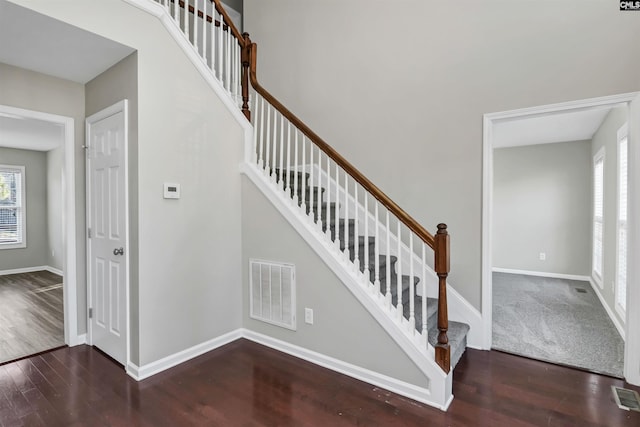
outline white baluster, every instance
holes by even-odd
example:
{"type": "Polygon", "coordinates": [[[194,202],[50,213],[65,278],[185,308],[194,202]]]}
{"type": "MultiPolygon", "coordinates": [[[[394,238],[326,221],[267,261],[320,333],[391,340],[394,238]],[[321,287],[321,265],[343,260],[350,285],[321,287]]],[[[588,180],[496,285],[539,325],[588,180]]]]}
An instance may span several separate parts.
{"type": "Polygon", "coordinates": [[[285,143],[284,132],[284,116],[280,115],[281,118],[280,123],[280,127],[279,150],[280,159],[279,178],[279,186],[284,189],[284,147],[285,143]]]}
{"type": "Polygon", "coordinates": [[[304,134],[302,136],[302,159],[301,157],[302,163],[302,188],[301,195],[302,199],[301,206],[302,211],[306,213],[306,193],[307,189],[306,166],[306,138],[304,134]]]}
{"type": "Polygon", "coordinates": [[[253,121],[253,133],[254,131],[253,138],[254,144],[253,151],[251,157],[251,161],[255,164],[258,160],[259,143],[258,138],[258,97],[256,92],[254,95],[254,104],[253,113],[254,113],[252,117],[253,121]]]}
{"type": "Polygon", "coordinates": [[[217,28],[218,54],[218,68],[217,73],[218,77],[224,88],[223,65],[223,51],[224,21],[223,16],[219,13],[219,27],[217,28]]]}
{"type": "MultiPolygon", "coordinates": [[[[264,137],[264,102],[265,104],[264,98],[260,97],[261,106],[260,113],[260,137],[258,151],[259,149],[259,155],[258,164],[263,171],[265,167],[264,152],[264,142],[265,144],[264,137]]],[[[258,98],[258,94],[256,92],[256,103],[258,98]]]]}
{"type": "Polygon", "coordinates": [[[241,47],[237,42],[235,46],[236,48],[236,90],[238,101],[238,105],[241,106],[241,96],[242,92],[241,79],[241,72],[242,68],[241,55],[241,47]]]}
{"type": "Polygon", "coordinates": [[[364,276],[366,279],[366,283],[371,283],[369,261],[369,226],[368,213],[369,215],[368,206],[368,192],[364,191],[364,225],[365,229],[364,234],[364,276]]]}
{"type": "Polygon", "coordinates": [[[398,260],[396,264],[397,268],[397,304],[396,308],[397,310],[398,320],[402,320],[403,313],[402,294],[402,259],[401,236],[401,223],[399,219],[397,221],[397,254],[398,260]]]}
{"type": "Polygon", "coordinates": [[[271,105],[267,103],[266,134],[265,160],[265,166],[264,170],[266,175],[271,175],[272,171],[270,155],[271,137],[271,105]]]}
{"type": "Polygon", "coordinates": [[[207,28],[209,27],[207,17],[208,16],[207,7],[208,2],[205,0],[204,5],[203,17],[202,24],[202,56],[206,64],[208,65],[207,42],[207,28]]]}
{"type": "Polygon", "coordinates": [[[293,191],[294,195],[293,200],[295,206],[298,206],[299,200],[299,195],[298,197],[299,189],[299,180],[302,179],[299,174],[299,167],[298,163],[299,159],[299,149],[298,130],[294,127],[295,136],[294,139],[294,173],[295,175],[293,191]]]}
{"type": "MultiPolygon", "coordinates": [[[[310,153],[310,164],[309,168],[310,180],[310,189],[313,190],[314,186],[314,175],[313,171],[314,159],[314,147],[313,143],[309,140],[310,149],[309,147],[310,153]]],[[[314,214],[313,207],[313,191],[310,191],[309,196],[309,214],[312,219],[314,214]]]]}
{"type": "Polygon", "coordinates": [[[168,13],[170,13],[170,0],[163,0],[163,4],[165,7],[168,13]]]}
{"type": "Polygon", "coordinates": [[[423,340],[426,343],[428,333],[427,330],[427,296],[426,273],[426,244],[422,241],[422,327],[421,331],[423,340]]]}
{"type": "Polygon", "coordinates": [[[237,104],[238,97],[238,83],[237,72],[239,63],[238,50],[237,51],[238,46],[237,41],[230,31],[231,44],[232,48],[232,77],[233,99],[237,104]]]}
{"type": "Polygon", "coordinates": [[[357,181],[354,181],[354,197],[355,201],[354,228],[354,265],[357,272],[360,272],[359,247],[359,232],[358,228],[359,220],[359,212],[358,189],[358,185],[357,181]]]}
{"type": "Polygon", "coordinates": [[[335,196],[336,202],[336,207],[334,210],[334,223],[336,238],[334,242],[336,248],[339,250],[341,245],[341,240],[339,236],[339,223],[340,225],[339,216],[339,211],[337,203],[339,200],[338,193],[339,171],[340,169],[338,164],[336,162],[335,167],[336,197],[335,196]]]}
{"type": "Polygon", "coordinates": [[[216,45],[216,9],[215,4],[212,4],[211,13],[211,70],[214,76],[216,75],[216,50],[217,52],[216,45]]]}
{"type": "MultiPolygon", "coordinates": [[[[349,244],[350,240],[349,231],[349,215],[348,182],[348,174],[345,170],[344,189],[345,216],[345,247],[344,254],[346,259],[350,261],[350,255],[349,244]]],[[[338,195],[338,191],[336,191],[336,195],[338,195]]]]}
{"type": "MultiPolygon", "coordinates": [[[[286,175],[285,191],[289,197],[291,193],[290,181],[292,177],[291,166],[291,124],[288,120],[287,131],[287,155],[286,170],[285,177],[286,175]]],[[[297,175],[296,177],[294,173],[294,180],[297,180],[297,175]]]]}
{"type": "MultiPolygon", "coordinates": [[[[323,226],[322,213],[322,198],[321,191],[317,191],[317,196],[318,221],[317,222],[319,230],[322,230],[323,226]]],[[[321,176],[322,162],[322,151],[318,147],[318,176],[317,178],[318,186],[321,186],[322,180],[321,176]]],[[[327,203],[327,210],[330,205],[331,204],[327,203]]]]}
{"type": "MultiPolygon", "coordinates": [[[[331,213],[330,209],[331,203],[331,172],[330,159],[327,155],[327,171],[326,192],[327,210],[325,214],[325,219],[324,221],[326,225],[325,235],[326,233],[330,237],[331,230],[330,229],[330,220],[329,220],[331,213]]],[[[336,223],[335,228],[337,233],[338,228],[336,223]]]]}
{"type": "Polygon", "coordinates": [[[391,273],[390,236],[389,212],[387,209],[386,214],[385,226],[386,248],[386,266],[385,273],[386,293],[386,297],[387,307],[390,309],[392,306],[391,281],[391,273]]]}
{"type": "Polygon", "coordinates": [[[189,26],[189,0],[184,0],[184,24],[183,29],[184,27],[184,32],[188,40],[190,41],[189,26]]]}
{"type": "Polygon", "coordinates": [[[413,245],[413,232],[409,231],[409,260],[410,266],[409,277],[409,304],[410,308],[409,317],[409,330],[412,336],[414,335],[416,330],[415,325],[415,304],[414,299],[415,291],[414,280],[413,245]]]}
{"type": "Polygon", "coordinates": [[[374,235],[375,239],[374,246],[374,274],[375,272],[374,281],[374,286],[376,294],[380,294],[380,274],[379,255],[380,251],[379,246],[379,238],[380,236],[378,224],[379,218],[379,214],[378,201],[374,198],[374,215],[375,219],[374,224],[374,235]]]}
{"type": "Polygon", "coordinates": [[[276,111],[274,111],[273,126],[272,152],[271,165],[271,170],[272,168],[271,174],[272,182],[276,183],[278,176],[278,167],[277,150],[279,141],[278,140],[277,126],[278,124],[277,115],[280,114],[276,111]]]}
{"type": "Polygon", "coordinates": [[[227,30],[225,33],[225,39],[226,43],[225,52],[225,86],[228,93],[232,93],[231,84],[231,52],[232,48],[231,41],[232,39],[229,24],[227,24],[227,30]]]}
{"type": "Polygon", "coordinates": [[[194,32],[193,39],[193,43],[195,47],[197,52],[199,52],[198,35],[198,29],[200,20],[199,17],[199,13],[198,2],[199,1],[195,0],[194,5],[194,13],[193,34],[194,32]]]}
{"type": "Polygon", "coordinates": [[[173,13],[173,18],[176,23],[180,26],[179,9],[179,0],[173,0],[174,4],[173,13]]]}

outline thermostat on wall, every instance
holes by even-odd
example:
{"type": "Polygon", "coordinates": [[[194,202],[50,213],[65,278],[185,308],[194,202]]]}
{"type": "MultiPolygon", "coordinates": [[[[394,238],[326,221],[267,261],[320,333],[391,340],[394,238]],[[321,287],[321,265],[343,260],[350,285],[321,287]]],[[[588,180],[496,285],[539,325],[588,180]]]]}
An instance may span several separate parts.
{"type": "Polygon", "coordinates": [[[164,183],[164,198],[167,199],[179,199],[180,197],[180,184],[170,183],[164,183]]]}

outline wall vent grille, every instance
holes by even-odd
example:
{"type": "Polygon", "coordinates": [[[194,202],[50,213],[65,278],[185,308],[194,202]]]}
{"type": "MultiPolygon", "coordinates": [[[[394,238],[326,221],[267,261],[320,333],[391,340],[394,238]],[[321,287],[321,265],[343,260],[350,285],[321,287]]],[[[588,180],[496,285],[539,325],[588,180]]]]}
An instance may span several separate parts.
{"type": "Polygon", "coordinates": [[[295,269],[294,265],[270,261],[250,259],[250,317],[262,321],[289,329],[296,330],[296,302],[295,269]]]}

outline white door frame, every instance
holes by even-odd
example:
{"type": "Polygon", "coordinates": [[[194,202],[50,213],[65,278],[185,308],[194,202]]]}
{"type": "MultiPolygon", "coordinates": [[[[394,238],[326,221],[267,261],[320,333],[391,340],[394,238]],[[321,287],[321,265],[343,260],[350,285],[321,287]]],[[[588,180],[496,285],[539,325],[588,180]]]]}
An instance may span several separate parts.
{"type": "Polygon", "coordinates": [[[0,105],[0,112],[26,118],[30,118],[45,121],[63,126],[64,132],[64,159],[62,167],[62,178],[64,182],[62,192],[63,201],[62,206],[63,241],[64,251],[63,255],[64,335],[65,345],[74,346],[84,343],[84,338],[78,334],[77,317],[76,244],[77,239],[75,213],[75,137],[74,118],[8,106],[0,105]]]}
{"type": "MultiPolygon", "coordinates": [[[[483,348],[490,349],[492,344],[492,252],[493,248],[492,235],[493,207],[493,128],[497,121],[506,119],[523,118],[563,112],[576,111],[601,106],[612,106],[630,102],[639,96],[640,92],[634,92],[617,95],[540,106],[515,110],[485,114],[483,118],[483,171],[482,202],[482,299],[483,333],[483,348]]],[[[628,321],[624,324],[625,334],[628,338],[633,334],[640,335],[640,326],[628,321]]],[[[640,255],[634,252],[640,247],[638,243],[629,242],[629,259],[637,259],[640,255]]],[[[630,180],[629,185],[630,198],[635,197],[638,193],[640,186],[630,180]]],[[[627,315],[630,316],[630,312],[640,311],[640,304],[627,303],[627,315]]],[[[630,146],[639,146],[640,138],[630,132],[629,136],[630,146]]],[[[634,170],[640,167],[638,160],[630,158],[629,170],[634,170]]],[[[631,357],[640,360],[640,354],[633,355],[626,353],[627,358],[631,357]]],[[[636,274],[631,277],[640,277],[640,270],[636,274]]],[[[639,269],[638,264],[629,267],[639,269]]]]}
{"type": "MultiPolygon", "coordinates": [[[[91,125],[94,123],[123,111],[125,132],[124,139],[124,179],[125,183],[124,194],[124,199],[126,216],[124,220],[126,225],[125,240],[125,251],[123,255],[126,261],[125,275],[126,323],[125,327],[126,333],[126,359],[124,365],[125,371],[131,363],[130,348],[130,341],[131,337],[130,328],[130,279],[129,275],[130,267],[130,261],[129,250],[130,246],[129,223],[129,186],[128,165],[129,161],[128,150],[129,135],[128,116],[128,100],[124,99],[86,118],[85,140],[88,145],[90,138],[91,125]]],[[[92,296],[90,250],[90,243],[88,237],[86,243],[87,287],[87,344],[93,345],[92,329],[88,311],[91,306],[92,296]]],[[[87,228],[91,228],[91,191],[90,168],[88,162],[86,162],[85,174],[86,192],[86,224],[87,228]]]]}

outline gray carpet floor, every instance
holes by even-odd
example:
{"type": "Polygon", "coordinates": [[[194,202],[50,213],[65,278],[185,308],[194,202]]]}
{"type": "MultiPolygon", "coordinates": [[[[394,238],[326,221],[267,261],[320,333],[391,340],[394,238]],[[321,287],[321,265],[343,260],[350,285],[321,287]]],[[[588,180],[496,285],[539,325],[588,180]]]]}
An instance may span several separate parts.
{"type": "Polygon", "coordinates": [[[501,273],[493,273],[493,348],[499,350],[549,362],[577,367],[621,378],[623,374],[624,342],[588,282],[501,273]],[[584,293],[578,292],[576,288],[583,289],[584,293]]]}

